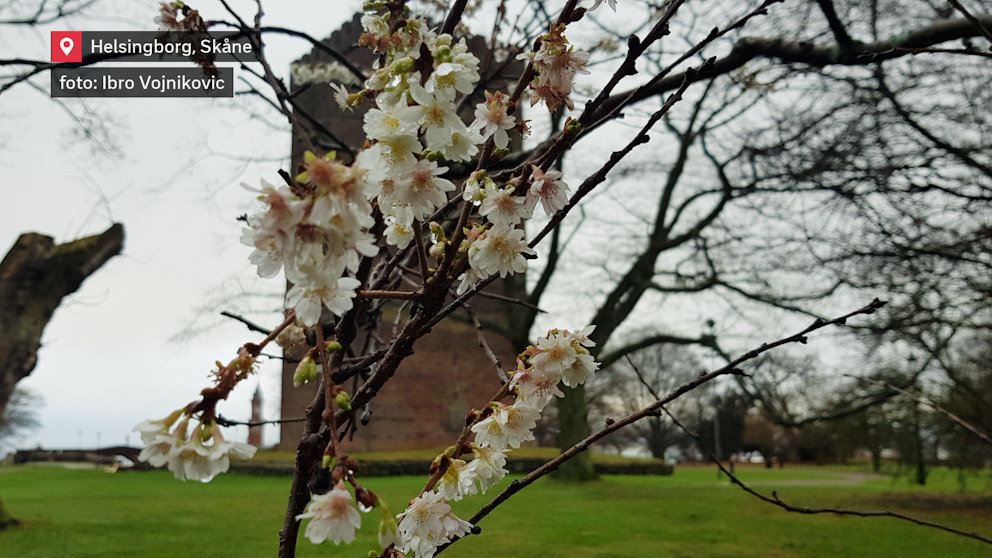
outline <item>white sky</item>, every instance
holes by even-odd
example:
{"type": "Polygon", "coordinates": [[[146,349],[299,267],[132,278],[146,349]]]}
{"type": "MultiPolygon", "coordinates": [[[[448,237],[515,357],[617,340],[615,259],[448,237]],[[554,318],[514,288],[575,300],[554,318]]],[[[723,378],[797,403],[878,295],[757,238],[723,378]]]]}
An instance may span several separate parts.
{"type": "MultiPolygon", "coordinates": [[[[60,242],[99,232],[116,220],[125,224],[125,252],[105,265],[56,311],[44,333],[37,368],[20,384],[42,394],[41,428],[16,445],[22,447],[75,448],[138,442],[129,429],[146,418],[160,418],[197,397],[215,360],[228,360],[240,344],[260,338],[236,322],[208,319],[217,326],[183,344],[169,340],[193,321],[197,309],[211,298],[207,291],[230,279],[251,280],[247,248],[239,245],[240,226],[233,218],[249,209],[252,197],[236,185],[243,180],[257,185],[259,177],[277,178],[278,162],[247,165],[207,153],[287,157],[290,136],[253,121],[248,111],[231,108],[232,102],[203,99],[89,99],[90,106],[124,120],[123,158],[93,158],[87,145],[70,140],[71,124],[65,112],[43,93],[21,85],[0,97],[0,185],[4,201],[0,206],[0,250],[5,253],[21,233],[31,231],[50,235],[60,242]]],[[[154,30],[155,2],[103,2],[100,17],[78,18],[40,29],[7,34],[0,38],[0,58],[19,57],[48,60],[50,30],[154,30]]],[[[283,0],[266,3],[266,25],[295,27],[322,39],[360,9],[361,1],[308,2],[283,0]]],[[[276,72],[288,72],[289,63],[311,49],[304,41],[268,36],[268,55],[276,72]]],[[[230,419],[248,419],[255,379],[239,387],[219,410],[230,419]]],[[[269,365],[260,374],[268,416],[278,413],[278,367],[269,365]]],[[[225,18],[219,2],[201,2],[197,6],[207,19],[225,18]]],[[[248,16],[255,2],[232,2],[248,16]]],[[[265,433],[269,444],[277,439],[274,428],[265,433]]],[[[278,280],[265,287],[278,292],[278,280]]],[[[47,85],[47,73],[37,83],[47,85]]]]}
{"type": "MultiPolygon", "coordinates": [[[[5,253],[21,233],[32,231],[50,235],[60,242],[100,232],[116,221],[125,223],[125,252],[104,266],[58,309],[45,331],[37,368],[20,384],[40,393],[46,403],[40,412],[42,427],[18,443],[17,447],[77,448],[140,442],[129,430],[141,420],[161,418],[196,398],[216,360],[228,360],[242,343],[260,339],[238,323],[209,314],[197,322],[201,333],[183,342],[169,341],[195,320],[198,308],[243,289],[279,293],[281,281],[258,282],[247,259],[250,249],[239,244],[241,225],[233,219],[251,208],[251,196],[237,185],[241,180],[256,185],[262,176],[274,182],[290,147],[288,130],[269,127],[263,121],[282,122],[274,111],[241,97],[231,101],[200,99],[89,99],[89,107],[120,120],[122,157],[91,156],[92,143],[72,141],[67,113],[42,92],[22,85],[0,96],[0,182],[4,203],[0,204],[0,249],[5,253]],[[227,155],[257,159],[248,164],[227,155]]],[[[107,1],[100,4],[100,15],[0,36],[0,58],[48,59],[50,30],[152,30],[157,2],[107,1]]],[[[299,29],[323,39],[361,8],[361,0],[309,1],[267,1],[265,24],[299,29]]],[[[250,415],[250,397],[260,381],[268,419],[278,416],[279,366],[263,366],[259,379],[242,384],[218,410],[228,418],[244,421],[250,415]]],[[[576,301],[589,300],[599,286],[585,283],[581,293],[559,286],[542,304],[558,311],[539,320],[539,326],[581,328],[590,315],[575,315],[576,301]]],[[[711,304],[692,299],[666,307],[666,325],[687,336],[697,336],[704,317],[721,317],[711,304]]],[[[291,62],[310,50],[308,42],[267,35],[267,54],[274,70],[285,75],[291,62]]],[[[607,156],[600,146],[580,144],[569,162],[574,186],[607,156]]],[[[613,250],[583,256],[562,265],[562,274],[583,282],[613,250]]],[[[197,5],[205,19],[228,19],[218,1],[205,1],[197,5]]],[[[657,310],[631,318],[629,328],[659,326],[657,310]]],[[[791,332],[797,322],[789,321],[756,333],[763,340],[791,332]]],[[[647,156],[666,157],[657,133],[647,156]]],[[[251,16],[254,1],[231,2],[244,16],[251,16]]],[[[251,316],[262,324],[275,325],[278,314],[251,316]]],[[[718,323],[718,330],[737,326],[754,330],[753,323],[718,323]]],[[[266,429],[265,444],[277,441],[277,428],[266,429]]],[[[631,134],[630,124],[618,123],[613,133],[631,134]]],[[[539,132],[544,116],[528,112],[539,132]]],[[[597,244],[584,233],[576,242],[597,244]]],[[[35,81],[47,89],[48,74],[35,81]]],[[[220,308],[238,310],[244,307],[228,303],[220,308]]],[[[594,201],[611,203],[612,193],[594,201]]],[[[648,301],[660,308],[662,299],[648,301]]],[[[487,30],[492,22],[480,17],[487,30]]],[[[246,438],[243,426],[236,437],[246,438]]]]}

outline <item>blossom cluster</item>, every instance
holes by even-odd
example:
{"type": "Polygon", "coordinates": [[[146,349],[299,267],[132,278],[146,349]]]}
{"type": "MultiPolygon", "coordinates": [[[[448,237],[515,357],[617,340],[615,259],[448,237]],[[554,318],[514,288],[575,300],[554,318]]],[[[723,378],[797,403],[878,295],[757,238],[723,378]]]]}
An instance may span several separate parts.
{"type": "Polygon", "coordinates": [[[227,471],[230,465],[229,454],[246,459],[253,457],[257,448],[246,443],[230,442],[224,439],[217,424],[213,420],[196,423],[191,427],[190,418],[183,410],[178,410],[164,419],[156,421],[147,420],[137,425],[133,430],[138,432],[146,446],[139,455],[139,460],[157,467],[166,465],[178,480],[196,480],[207,483],[216,475],[227,471]]]}
{"type": "Polygon", "coordinates": [[[305,155],[305,171],[297,176],[293,189],[286,186],[276,188],[263,180],[261,189],[245,188],[258,193],[258,199],[266,205],[265,211],[249,216],[242,242],[255,248],[250,257],[261,277],[274,277],[281,269],[294,286],[286,295],[286,306],[295,309],[298,319],[306,326],[317,324],[323,306],[340,316],[352,308],[352,300],[360,282],[344,273],[357,271],[361,257],[378,255],[375,237],[365,230],[374,224],[371,205],[365,194],[364,171],[358,167],[349,167],[335,160],[335,153],[331,152],[321,158],[307,151],[305,155]]]}
{"type": "Polygon", "coordinates": [[[591,326],[574,333],[564,330],[553,330],[519,356],[516,370],[511,382],[516,400],[510,405],[494,401],[477,422],[470,428],[475,435],[474,443],[468,444],[474,459],[467,462],[454,456],[452,450],[439,456],[434,465],[445,468],[433,490],[426,491],[413,501],[404,513],[399,515],[398,529],[402,539],[401,551],[413,553],[416,558],[430,558],[438,547],[470,532],[473,525],[452,515],[448,501],[457,501],[468,495],[486,492],[506,475],[506,453],[520,447],[522,443],[534,440],[533,432],[544,408],[554,395],[564,396],[558,386],[559,382],[572,387],[582,384],[594,375],[599,366],[587,349],[596,345],[588,338],[595,326],[591,326]]]}
{"type": "MultiPolygon", "coordinates": [[[[552,23],[548,33],[541,36],[539,51],[520,54],[517,58],[529,60],[533,65],[536,75],[529,87],[534,94],[532,98],[532,105],[543,99],[549,111],[554,112],[563,102],[570,111],[575,107],[570,97],[573,77],[577,74],[589,74],[585,67],[589,59],[589,53],[575,50],[564,36],[565,25],[552,23]]],[[[612,1],[611,6],[616,4],[612,1]]]]}

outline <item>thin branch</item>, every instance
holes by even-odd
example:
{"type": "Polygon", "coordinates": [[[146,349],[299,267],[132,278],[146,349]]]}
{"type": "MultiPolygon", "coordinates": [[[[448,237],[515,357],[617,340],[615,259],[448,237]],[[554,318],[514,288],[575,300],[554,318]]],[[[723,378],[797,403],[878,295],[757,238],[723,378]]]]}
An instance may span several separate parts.
{"type": "Polygon", "coordinates": [[[390,299],[411,300],[415,300],[423,296],[423,292],[419,291],[397,291],[375,290],[369,290],[367,291],[358,291],[357,296],[362,298],[377,299],[390,299]]]}
{"type": "Polygon", "coordinates": [[[461,18],[468,0],[456,0],[447,15],[439,34],[451,34],[454,30],[461,18]]]}
{"type": "Polygon", "coordinates": [[[252,427],[260,426],[268,424],[276,424],[302,422],[307,420],[306,417],[297,418],[281,419],[267,420],[255,422],[234,421],[226,418],[222,415],[218,415],[216,419],[217,424],[226,427],[241,425],[252,427]]]}
{"type": "Polygon", "coordinates": [[[829,26],[841,48],[847,50],[854,48],[855,42],[848,33],[839,18],[834,7],[832,0],[816,0],[827,21],[829,26]]]}
{"type": "MultiPolygon", "coordinates": [[[[992,31],[990,31],[990,27],[981,21],[972,14],[957,0],[948,0],[950,4],[978,29],[979,29],[986,38],[992,43],[992,31]]],[[[990,50],[992,50],[992,45],[990,45],[990,50]]]]}
{"type": "Polygon", "coordinates": [[[992,446],[992,439],[987,435],[969,423],[965,421],[956,415],[930,400],[916,395],[906,390],[885,382],[874,380],[867,378],[861,378],[853,376],[848,376],[860,381],[872,383],[883,386],[904,395],[921,404],[926,405],[938,411],[967,430],[986,443],[992,446]]]}
{"type": "MultiPolygon", "coordinates": [[[[498,506],[527,486],[550,472],[555,470],[563,463],[589,448],[593,443],[623,427],[649,416],[656,416],[662,410],[664,405],[680,397],[686,393],[720,376],[743,374],[738,366],[774,348],[791,343],[807,343],[807,334],[831,325],[843,325],[850,317],[872,314],[887,303],[876,298],[866,306],[842,316],[828,321],[818,320],[798,333],[761,346],[745,353],[717,370],[703,374],[677,388],[673,392],[642,409],[608,425],[579,442],[555,458],[530,473],[522,479],[516,479],[495,498],[484,506],[467,521],[475,525],[498,506]]],[[[448,545],[437,548],[439,553],[448,545]]]]}
{"type": "Polygon", "coordinates": [[[476,313],[475,313],[467,303],[462,305],[462,309],[466,312],[473,321],[476,329],[479,345],[485,352],[489,358],[494,363],[501,384],[505,384],[510,380],[507,374],[503,369],[502,364],[497,355],[493,352],[486,339],[482,325],[476,313]]]}
{"type": "Polygon", "coordinates": [[[244,324],[249,330],[267,335],[271,333],[271,330],[267,329],[252,322],[243,317],[223,310],[220,315],[236,320],[244,324]]]}
{"type": "Polygon", "coordinates": [[[910,522],[922,526],[930,527],[977,540],[992,545],[992,540],[981,536],[976,533],[964,531],[936,523],[908,516],[893,511],[861,511],[838,508],[814,508],[794,506],[780,500],[775,492],[769,497],[759,493],[746,485],[722,464],[714,453],[706,446],[702,442],[698,435],[691,432],[676,419],[672,414],[662,407],[662,409],[680,429],[695,440],[700,447],[708,453],[722,472],[728,476],[733,484],[737,485],[746,492],[765,502],[776,506],[790,512],[812,515],[819,514],[832,514],[846,516],[871,517],[890,517],[910,522]]]}
{"type": "Polygon", "coordinates": [[[646,380],[638,366],[632,361],[629,355],[623,355],[629,365],[632,367],[641,383],[649,392],[655,400],[659,400],[660,396],[653,387],[646,380]]]}

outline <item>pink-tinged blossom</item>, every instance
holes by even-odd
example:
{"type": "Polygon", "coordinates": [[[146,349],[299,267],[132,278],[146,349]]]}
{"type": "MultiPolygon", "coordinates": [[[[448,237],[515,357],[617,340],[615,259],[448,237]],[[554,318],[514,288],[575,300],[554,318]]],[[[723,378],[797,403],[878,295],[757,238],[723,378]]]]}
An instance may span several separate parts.
{"type": "Polygon", "coordinates": [[[492,137],[497,148],[504,149],[508,146],[509,138],[507,131],[515,127],[515,117],[507,115],[508,106],[507,99],[502,92],[490,93],[486,91],[486,102],[477,104],[475,114],[475,120],[469,127],[474,130],[482,129],[482,136],[485,141],[492,137]]]}
{"type": "Polygon", "coordinates": [[[471,430],[476,433],[475,444],[480,447],[489,447],[502,452],[508,448],[519,448],[522,442],[535,440],[532,430],[536,427],[536,422],[540,417],[540,412],[534,404],[526,401],[518,401],[512,405],[507,406],[500,404],[499,408],[490,416],[474,425],[471,430]]]}
{"type": "Polygon", "coordinates": [[[553,23],[548,33],[541,37],[541,44],[538,51],[519,55],[518,58],[531,60],[536,74],[530,85],[536,96],[532,101],[532,105],[543,99],[552,113],[563,102],[570,110],[574,108],[572,101],[568,97],[572,88],[572,80],[576,73],[589,74],[585,68],[590,55],[586,52],[573,50],[563,34],[566,25],[553,23]]]}
{"type": "Polygon", "coordinates": [[[551,216],[564,207],[568,202],[569,190],[567,184],[560,180],[562,172],[557,170],[545,172],[533,165],[531,186],[526,201],[527,211],[533,211],[539,199],[547,216],[551,216]]]}
{"type": "Polygon", "coordinates": [[[557,387],[561,379],[561,373],[550,373],[541,368],[530,367],[525,369],[519,367],[513,377],[512,384],[517,388],[520,399],[533,403],[541,411],[550,400],[552,396],[564,397],[564,393],[557,387]]]}
{"type": "Polygon", "coordinates": [[[314,544],[320,544],[327,540],[331,540],[337,545],[342,542],[349,543],[355,540],[355,530],[360,527],[361,519],[359,512],[351,503],[352,497],[339,481],[334,489],[324,494],[314,494],[304,513],[296,516],[296,520],[310,519],[304,534],[314,544]]]}
{"type": "Polygon", "coordinates": [[[435,161],[422,160],[417,163],[408,174],[399,180],[396,190],[396,203],[411,206],[416,217],[422,217],[431,213],[437,208],[445,204],[447,200],[445,193],[455,189],[454,183],[439,177],[447,171],[448,167],[439,167],[435,161]]]}
{"type": "Polygon", "coordinates": [[[572,333],[566,332],[573,342],[577,343],[583,347],[590,348],[596,346],[596,343],[590,340],[589,337],[594,331],[596,327],[595,325],[591,325],[576,332],[572,333]]]}
{"type": "Polygon", "coordinates": [[[258,189],[252,187],[244,183],[242,185],[246,190],[259,193],[258,199],[269,207],[257,222],[256,230],[266,233],[276,230],[290,230],[303,219],[306,209],[305,204],[294,195],[288,188],[284,186],[277,189],[262,178],[262,187],[258,189]]]}
{"type": "Polygon", "coordinates": [[[559,374],[571,367],[578,355],[577,351],[572,345],[571,339],[562,333],[552,333],[547,337],[539,337],[536,348],[541,352],[530,358],[530,362],[533,367],[549,374],[559,374]]]}
{"type": "Polygon", "coordinates": [[[499,274],[502,279],[511,274],[521,273],[527,269],[526,260],[522,254],[535,254],[534,250],[528,247],[523,230],[504,226],[495,226],[491,229],[487,230],[481,238],[472,243],[468,250],[470,266],[489,275],[499,274]]]}
{"type": "Polygon", "coordinates": [[[530,217],[530,213],[526,210],[524,197],[518,196],[513,196],[514,188],[510,187],[501,189],[497,188],[492,181],[487,181],[484,198],[479,210],[480,215],[485,216],[492,223],[497,226],[512,226],[530,217]]]}

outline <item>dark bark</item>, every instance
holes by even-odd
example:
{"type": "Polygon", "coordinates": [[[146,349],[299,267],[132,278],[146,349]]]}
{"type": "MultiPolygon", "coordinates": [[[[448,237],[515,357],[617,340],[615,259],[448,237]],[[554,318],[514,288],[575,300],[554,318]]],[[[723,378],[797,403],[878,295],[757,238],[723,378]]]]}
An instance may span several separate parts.
{"type": "Polygon", "coordinates": [[[22,234],[0,264],[0,414],[2,414],[16,383],[31,373],[37,363],[37,353],[44,328],[63,298],[76,291],[84,280],[108,260],[121,251],[123,244],[123,225],[116,224],[102,234],[88,237],[57,246],[51,237],[35,233],[22,234]]]}
{"type": "MultiPolygon", "coordinates": [[[[0,264],[0,415],[2,415],[17,382],[28,375],[35,368],[42,333],[53,313],[64,297],[76,291],[84,280],[112,257],[120,253],[123,245],[123,226],[117,223],[103,233],[56,246],[51,237],[35,233],[22,234],[0,264]]],[[[20,524],[6,510],[0,501],[0,530],[20,524]]]]}

